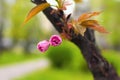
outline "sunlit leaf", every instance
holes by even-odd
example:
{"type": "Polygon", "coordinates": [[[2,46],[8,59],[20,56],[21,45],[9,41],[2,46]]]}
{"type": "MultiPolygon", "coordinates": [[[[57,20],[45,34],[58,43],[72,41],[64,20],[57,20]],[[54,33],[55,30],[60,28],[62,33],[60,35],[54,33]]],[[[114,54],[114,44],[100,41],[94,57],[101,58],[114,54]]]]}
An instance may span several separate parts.
{"type": "Polygon", "coordinates": [[[83,37],[86,30],[86,27],[85,27],[81,25],[76,21],[74,21],[76,20],[72,21],[73,27],[76,34],[81,34],[83,37]]]}
{"type": "Polygon", "coordinates": [[[82,0],[73,0],[77,3],[83,2],[82,1],[82,0]]]}
{"type": "Polygon", "coordinates": [[[98,23],[96,20],[89,19],[92,17],[100,14],[102,12],[93,12],[89,13],[85,13],[81,15],[78,19],[79,20],[72,20],[71,23],[72,27],[73,27],[76,34],[81,34],[83,37],[86,30],[86,28],[90,28],[99,32],[104,33],[108,33],[108,31],[103,27],[99,24],[98,23]]]}
{"type": "Polygon", "coordinates": [[[105,28],[98,24],[99,23],[95,20],[85,20],[87,21],[83,21],[81,24],[82,26],[94,29],[95,30],[102,33],[108,33],[108,32],[105,28]]]}
{"type": "Polygon", "coordinates": [[[92,17],[100,14],[102,12],[91,12],[89,13],[85,13],[81,15],[78,19],[78,22],[81,22],[92,17]]]}
{"type": "Polygon", "coordinates": [[[27,22],[34,16],[41,11],[45,9],[51,5],[48,3],[43,3],[39,5],[38,5],[35,7],[30,11],[25,19],[23,24],[25,24],[27,22]]]}
{"type": "Polygon", "coordinates": [[[58,5],[56,7],[59,9],[63,10],[67,10],[67,6],[71,5],[73,3],[69,3],[71,2],[67,0],[54,0],[56,1],[58,5]]]}
{"type": "Polygon", "coordinates": [[[80,33],[83,37],[86,30],[86,27],[79,25],[81,26],[75,27],[77,28],[76,31],[77,29],[79,34],[80,33]]]}

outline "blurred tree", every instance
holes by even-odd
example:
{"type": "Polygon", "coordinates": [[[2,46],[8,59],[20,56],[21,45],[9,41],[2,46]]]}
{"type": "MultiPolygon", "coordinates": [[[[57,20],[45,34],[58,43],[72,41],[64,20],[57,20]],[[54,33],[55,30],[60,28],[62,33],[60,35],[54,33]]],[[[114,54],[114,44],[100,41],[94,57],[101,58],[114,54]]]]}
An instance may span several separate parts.
{"type": "Polygon", "coordinates": [[[108,49],[110,44],[111,45],[113,46],[111,47],[117,50],[120,50],[120,41],[118,36],[120,35],[120,31],[119,33],[120,27],[119,28],[120,24],[119,23],[120,19],[120,15],[119,17],[120,11],[119,7],[120,3],[119,0],[109,0],[111,1],[103,0],[96,0],[98,1],[94,0],[90,0],[92,1],[92,9],[94,10],[98,9],[96,10],[103,10],[103,12],[100,18],[101,21],[102,19],[102,23],[106,28],[107,26],[107,28],[110,33],[107,38],[104,38],[104,40],[103,39],[102,37],[102,41],[104,41],[107,40],[108,44],[106,45],[108,49]]]}
{"type": "Polygon", "coordinates": [[[3,33],[5,20],[6,12],[6,7],[5,0],[0,0],[0,52],[4,49],[3,40],[2,42],[3,38],[3,33]]]}
{"type": "Polygon", "coordinates": [[[29,4],[25,4],[25,3],[29,2],[25,0],[17,0],[15,4],[12,6],[11,12],[10,16],[11,14],[12,25],[11,32],[11,36],[13,40],[14,44],[15,45],[19,44],[22,45],[25,52],[28,53],[32,50],[31,46],[37,41],[38,42],[37,40],[39,40],[45,36],[40,36],[38,35],[40,34],[42,35],[43,33],[43,32],[40,28],[39,22],[37,21],[39,21],[37,17],[33,18],[35,19],[31,21],[30,22],[23,26],[21,26],[23,22],[27,12],[28,12],[29,8],[31,8],[31,5],[29,4]]]}
{"type": "Polygon", "coordinates": [[[74,0],[75,2],[75,7],[73,15],[73,17],[77,19],[82,13],[89,12],[90,10],[90,1],[78,0],[74,0]]]}
{"type": "Polygon", "coordinates": [[[105,10],[103,11],[105,11],[102,17],[102,18],[104,21],[104,25],[108,27],[110,30],[111,34],[109,36],[109,40],[113,46],[114,49],[119,50],[120,50],[120,41],[118,36],[120,36],[120,30],[119,32],[120,28],[119,26],[120,26],[119,20],[120,22],[120,15],[119,17],[120,11],[119,7],[120,3],[120,2],[119,2],[116,0],[112,0],[108,2],[104,0],[103,2],[104,8],[105,10]]]}

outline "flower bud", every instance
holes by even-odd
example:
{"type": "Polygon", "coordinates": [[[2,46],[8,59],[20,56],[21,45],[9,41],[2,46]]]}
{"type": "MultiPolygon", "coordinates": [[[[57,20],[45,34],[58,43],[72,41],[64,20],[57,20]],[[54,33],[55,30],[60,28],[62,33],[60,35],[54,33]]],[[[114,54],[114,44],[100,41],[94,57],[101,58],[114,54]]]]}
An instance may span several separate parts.
{"type": "Polygon", "coordinates": [[[50,45],[53,46],[57,46],[61,44],[62,42],[62,40],[60,36],[58,35],[52,35],[49,41],[50,45]]]}
{"type": "Polygon", "coordinates": [[[48,49],[50,45],[49,41],[45,40],[41,41],[37,44],[37,49],[42,52],[45,52],[47,49],[48,51],[48,49]]]}

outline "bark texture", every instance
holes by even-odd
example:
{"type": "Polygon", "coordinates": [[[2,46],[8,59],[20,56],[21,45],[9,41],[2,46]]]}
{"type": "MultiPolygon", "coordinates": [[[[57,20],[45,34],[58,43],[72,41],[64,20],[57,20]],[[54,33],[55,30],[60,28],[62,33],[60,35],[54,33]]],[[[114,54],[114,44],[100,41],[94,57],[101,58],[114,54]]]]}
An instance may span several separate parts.
{"type": "MultiPolygon", "coordinates": [[[[120,79],[112,65],[107,62],[109,61],[107,61],[101,56],[101,52],[100,51],[96,45],[94,33],[94,31],[90,29],[87,29],[86,33],[85,31],[85,35],[84,37],[80,35],[77,35],[73,32],[75,31],[70,31],[73,33],[71,41],[72,42],[77,46],[78,46],[81,51],[83,56],[87,63],[89,68],[93,75],[94,79],[95,80],[120,80],[120,79]]],[[[63,31],[62,28],[63,30],[62,26],[64,25],[63,21],[61,21],[60,17],[61,19],[60,15],[56,14],[57,13],[49,14],[54,10],[50,7],[46,8],[43,12],[51,23],[52,23],[56,30],[60,33],[64,32],[63,31]],[[58,23],[62,23],[60,25],[56,24],[58,23]]],[[[36,4],[36,5],[46,2],[46,0],[32,0],[32,2],[36,4]]]]}

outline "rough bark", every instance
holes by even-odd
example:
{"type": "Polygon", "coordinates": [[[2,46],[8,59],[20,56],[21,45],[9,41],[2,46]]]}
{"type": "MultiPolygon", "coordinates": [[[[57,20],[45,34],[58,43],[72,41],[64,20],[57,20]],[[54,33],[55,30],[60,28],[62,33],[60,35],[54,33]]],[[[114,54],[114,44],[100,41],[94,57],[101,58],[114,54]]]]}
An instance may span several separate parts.
{"type": "MultiPolygon", "coordinates": [[[[112,66],[112,65],[107,62],[109,61],[107,61],[101,56],[101,52],[100,51],[96,45],[94,33],[94,31],[90,29],[87,29],[87,30],[84,37],[83,36],[74,34],[74,31],[72,31],[73,33],[71,41],[72,42],[77,46],[78,46],[81,51],[83,56],[87,63],[89,68],[93,75],[94,79],[95,80],[120,80],[120,79],[117,74],[115,70],[112,66]]],[[[46,8],[43,12],[46,16],[48,19],[53,25],[59,33],[62,33],[63,29],[62,31],[62,27],[64,24],[61,20],[59,15],[55,13],[54,14],[50,14],[53,9],[51,7],[47,7],[49,8],[46,8]],[[57,25],[56,23],[61,23],[61,25],[57,25]]],[[[34,0],[34,1],[32,0],[32,2],[38,5],[39,4],[46,2],[45,0],[34,0]]]]}

